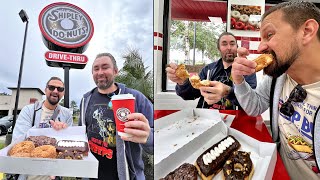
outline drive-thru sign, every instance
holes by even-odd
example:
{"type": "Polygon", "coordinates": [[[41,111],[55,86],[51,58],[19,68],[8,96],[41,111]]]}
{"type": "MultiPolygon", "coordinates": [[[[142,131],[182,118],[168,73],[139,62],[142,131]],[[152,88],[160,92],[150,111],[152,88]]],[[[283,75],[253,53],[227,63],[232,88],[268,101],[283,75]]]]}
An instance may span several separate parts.
{"type": "Polygon", "coordinates": [[[50,50],[45,53],[46,64],[51,67],[59,67],[64,69],[65,77],[64,76],[65,84],[65,93],[64,106],[69,108],[69,72],[70,68],[83,69],[86,65],[89,59],[84,55],[80,54],[86,50],[87,46],[93,35],[94,29],[93,23],[88,14],[80,8],[72,4],[63,2],[59,2],[50,4],[43,9],[40,13],[38,18],[38,22],[42,35],[43,41],[46,47],[50,50]]]}

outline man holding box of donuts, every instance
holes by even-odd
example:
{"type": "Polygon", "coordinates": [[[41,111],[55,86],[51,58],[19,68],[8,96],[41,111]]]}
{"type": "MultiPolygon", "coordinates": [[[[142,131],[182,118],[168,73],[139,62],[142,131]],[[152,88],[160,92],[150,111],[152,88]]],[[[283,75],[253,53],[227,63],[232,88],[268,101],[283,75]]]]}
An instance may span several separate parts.
{"type": "MultiPolygon", "coordinates": [[[[205,66],[201,71],[198,77],[180,76],[179,72],[181,68],[174,63],[170,63],[169,67],[166,68],[167,76],[173,82],[177,83],[176,88],[176,93],[185,100],[193,100],[200,97],[199,102],[198,100],[197,108],[220,109],[236,109],[239,105],[233,91],[233,86],[231,74],[231,70],[234,59],[237,55],[237,41],[234,35],[228,32],[223,32],[219,37],[217,43],[218,50],[220,51],[221,57],[220,59],[216,61],[205,66]],[[202,80],[208,80],[206,81],[201,81],[202,80]]],[[[256,87],[256,74],[252,74],[245,77],[246,81],[249,83],[252,88],[256,87]]]]}
{"type": "Polygon", "coordinates": [[[320,18],[320,9],[310,2],[294,1],[279,4],[271,8],[262,16],[261,27],[261,41],[258,50],[262,53],[271,54],[273,58],[272,62],[261,57],[256,61],[250,61],[245,58],[248,53],[246,49],[238,48],[239,57],[235,58],[232,69],[232,75],[235,88],[235,94],[240,104],[249,115],[256,116],[270,108],[270,121],[273,140],[277,143],[279,152],[291,179],[319,179],[320,151],[320,115],[319,111],[320,107],[320,32],[319,28],[320,18]],[[266,76],[254,91],[244,80],[243,75],[249,75],[262,68],[256,68],[269,61],[264,69],[266,76]]]}
{"type": "MultiPolygon", "coordinates": [[[[71,111],[68,109],[59,105],[59,102],[64,95],[64,84],[60,78],[56,77],[51,77],[46,84],[45,92],[46,100],[25,106],[20,112],[15,126],[13,130],[12,139],[13,142],[21,136],[25,135],[30,128],[49,128],[51,127],[57,130],[63,129],[69,127],[67,126],[72,126],[73,120],[71,111]]],[[[57,177],[50,176],[52,177],[47,176],[29,175],[19,175],[19,180],[25,180],[23,179],[34,180],[39,180],[37,179],[46,180],[54,179],[57,177]]]]}

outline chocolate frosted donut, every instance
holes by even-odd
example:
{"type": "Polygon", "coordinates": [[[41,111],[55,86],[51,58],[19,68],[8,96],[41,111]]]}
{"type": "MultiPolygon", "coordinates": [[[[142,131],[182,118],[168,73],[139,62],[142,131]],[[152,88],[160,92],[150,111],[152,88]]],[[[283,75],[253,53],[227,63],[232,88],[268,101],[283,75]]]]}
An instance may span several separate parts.
{"type": "Polygon", "coordinates": [[[88,143],[84,141],[80,141],[66,140],[59,140],[56,144],[56,148],[58,152],[64,152],[65,150],[72,151],[72,152],[75,151],[80,152],[85,156],[89,155],[88,154],[89,149],[88,147],[88,143]]]}
{"type": "Polygon", "coordinates": [[[195,166],[191,164],[187,163],[185,163],[183,164],[172,172],[170,172],[166,177],[159,179],[162,180],[197,180],[197,170],[195,166]]]}
{"type": "Polygon", "coordinates": [[[214,177],[213,176],[220,172],[225,162],[233,152],[239,149],[241,145],[240,144],[233,136],[229,135],[228,136],[212,146],[204,152],[197,158],[196,163],[196,167],[202,179],[206,179],[210,180],[214,177]]]}
{"type": "Polygon", "coordinates": [[[35,145],[35,147],[38,147],[44,145],[50,145],[54,146],[56,143],[56,139],[54,138],[49,137],[45,136],[30,136],[25,140],[30,141],[32,141],[35,145]]]}
{"type": "Polygon", "coordinates": [[[253,164],[250,158],[250,153],[241,151],[235,151],[231,157],[227,160],[223,167],[223,174],[226,180],[231,180],[235,179],[242,180],[246,180],[251,179],[253,172],[253,164]]]}

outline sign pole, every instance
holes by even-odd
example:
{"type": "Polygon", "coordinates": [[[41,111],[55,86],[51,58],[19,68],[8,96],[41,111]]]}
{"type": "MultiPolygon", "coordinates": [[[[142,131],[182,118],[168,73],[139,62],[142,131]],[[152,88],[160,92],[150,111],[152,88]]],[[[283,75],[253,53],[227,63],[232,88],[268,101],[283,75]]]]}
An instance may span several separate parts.
{"type": "Polygon", "coordinates": [[[28,26],[29,21],[27,20],[29,19],[25,11],[22,9],[19,13],[19,15],[24,24],[25,21],[26,23],[24,37],[22,52],[20,66],[18,81],[16,96],[15,103],[14,113],[12,127],[12,131],[7,133],[6,139],[5,142],[5,146],[9,145],[11,143],[12,139],[12,133],[16,123],[18,107],[19,100],[20,90],[22,76],[24,57],[25,49],[27,36],[28,26]]]}
{"type": "Polygon", "coordinates": [[[69,64],[63,64],[62,66],[64,70],[64,76],[65,88],[64,103],[64,107],[69,108],[69,73],[71,65],[69,64]]]}

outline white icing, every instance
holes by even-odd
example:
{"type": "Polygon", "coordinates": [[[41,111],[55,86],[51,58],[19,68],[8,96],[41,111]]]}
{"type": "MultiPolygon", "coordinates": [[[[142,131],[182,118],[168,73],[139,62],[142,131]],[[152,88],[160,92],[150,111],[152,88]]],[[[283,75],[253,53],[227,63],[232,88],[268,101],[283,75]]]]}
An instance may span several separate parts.
{"type": "Polygon", "coordinates": [[[222,153],[221,150],[217,147],[215,147],[214,150],[218,155],[218,156],[222,153]]]}
{"type": "Polygon", "coordinates": [[[221,143],[227,148],[230,146],[227,140],[226,139],[221,143]]]}
{"type": "Polygon", "coordinates": [[[218,157],[219,157],[219,155],[223,153],[223,151],[227,149],[230,145],[231,145],[236,141],[233,138],[229,137],[227,138],[223,141],[220,142],[215,148],[210,150],[210,152],[208,152],[205,154],[204,154],[202,158],[205,165],[209,165],[209,163],[210,163],[218,157]]]}
{"type": "Polygon", "coordinates": [[[216,158],[216,157],[213,152],[215,151],[211,150],[209,154],[209,157],[213,160],[217,159],[216,158]]]}
{"type": "Polygon", "coordinates": [[[226,146],[222,143],[221,142],[218,146],[218,148],[222,150],[222,151],[226,150],[226,146]]]}
{"type": "Polygon", "coordinates": [[[85,147],[85,143],[84,142],[76,141],[59,141],[58,144],[58,146],[63,147],[85,147]]]}
{"type": "Polygon", "coordinates": [[[228,140],[232,142],[232,143],[235,142],[233,138],[229,137],[228,136],[228,140]]]}

